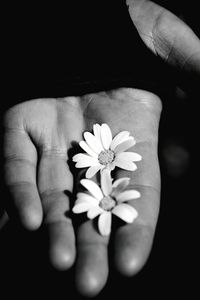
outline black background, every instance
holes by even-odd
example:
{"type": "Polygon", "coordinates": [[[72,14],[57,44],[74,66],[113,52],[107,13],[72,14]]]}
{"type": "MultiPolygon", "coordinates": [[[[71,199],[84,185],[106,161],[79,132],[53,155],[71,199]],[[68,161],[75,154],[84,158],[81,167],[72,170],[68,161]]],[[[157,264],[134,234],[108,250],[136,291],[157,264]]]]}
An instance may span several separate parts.
{"type": "MultiPolygon", "coordinates": [[[[44,5],[33,3],[11,5],[4,10],[2,45],[3,45],[2,64],[3,89],[1,103],[1,113],[14,104],[35,98],[74,95],[124,86],[147,89],[160,95],[163,102],[163,110],[160,127],[159,155],[161,168],[162,182],[161,208],[153,248],[149,259],[143,270],[136,277],[127,279],[117,274],[112,265],[108,283],[98,299],[109,297],[150,297],[167,298],[188,293],[191,299],[196,286],[194,273],[197,265],[196,245],[198,236],[195,230],[197,223],[194,213],[197,205],[196,182],[194,173],[197,157],[195,152],[198,133],[196,122],[198,95],[187,96],[176,88],[176,74],[155,57],[145,48],[131,22],[124,1],[66,1],[64,6],[55,3],[44,5]]],[[[81,299],[74,288],[73,275],[74,270],[64,273],[57,272],[50,267],[46,257],[44,232],[40,232],[28,234],[11,222],[0,233],[0,296],[5,295],[29,299],[31,297],[48,297],[52,295],[57,299],[81,299]]],[[[200,28],[197,16],[197,4],[194,0],[186,4],[181,1],[166,1],[157,1],[183,18],[200,37],[200,28]]],[[[7,195],[3,194],[1,198],[5,200],[7,195]]]]}

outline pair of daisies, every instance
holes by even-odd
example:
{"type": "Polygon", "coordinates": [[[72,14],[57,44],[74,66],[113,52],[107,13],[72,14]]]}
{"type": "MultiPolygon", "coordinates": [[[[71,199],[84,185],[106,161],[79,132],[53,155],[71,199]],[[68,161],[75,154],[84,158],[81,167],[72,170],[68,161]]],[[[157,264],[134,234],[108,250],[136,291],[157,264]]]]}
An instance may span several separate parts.
{"type": "Polygon", "coordinates": [[[87,212],[87,216],[89,219],[93,219],[98,216],[98,228],[101,235],[105,236],[110,234],[111,229],[112,213],[127,223],[131,223],[134,221],[138,214],[135,208],[128,204],[127,201],[139,198],[140,194],[137,190],[127,189],[131,178],[126,177],[118,179],[113,182],[111,175],[111,172],[117,167],[125,170],[132,171],[137,169],[135,162],[142,160],[142,156],[134,152],[127,152],[127,150],[136,144],[135,140],[128,131],[123,131],[119,133],[113,138],[110,127],[106,124],[93,124],[93,134],[89,132],[84,132],[84,137],[85,141],[81,141],[78,145],[87,153],[80,153],[73,156],[73,160],[76,164],[76,168],[88,168],[86,172],[86,179],[82,179],[80,182],[82,186],[86,189],[86,192],[79,192],[72,211],[75,213],[83,213],[87,212]],[[90,179],[96,175],[100,170],[100,180],[99,184],[90,179]]]}

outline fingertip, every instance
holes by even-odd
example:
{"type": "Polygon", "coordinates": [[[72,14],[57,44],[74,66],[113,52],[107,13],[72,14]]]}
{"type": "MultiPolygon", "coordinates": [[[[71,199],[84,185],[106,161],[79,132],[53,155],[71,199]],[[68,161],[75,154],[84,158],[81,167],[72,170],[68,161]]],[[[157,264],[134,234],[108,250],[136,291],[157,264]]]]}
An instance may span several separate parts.
{"type": "Polygon", "coordinates": [[[10,195],[8,203],[8,208],[9,214],[13,220],[14,220],[24,228],[31,231],[37,230],[40,226],[42,222],[43,216],[43,211],[42,206],[38,192],[34,184],[30,183],[25,183],[21,184],[19,183],[15,185],[11,185],[9,188],[10,195]]]}
{"type": "Polygon", "coordinates": [[[57,222],[47,223],[45,224],[48,232],[49,241],[49,259],[51,264],[55,269],[59,271],[63,271],[69,269],[73,264],[75,260],[76,253],[75,244],[75,237],[71,225],[72,224],[67,221],[55,221],[57,222]]]}
{"type": "Polygon", "coordinates": [[[76,280],[76,284],[78,292],[83,296],[88,297],[94,297],[98,295],[103,288],[105,284],[105,282],[98,276],[94,276],[96,275],[92,272],[85,272],[84,276],[77,276],[76,280]]]}
{"type": "Polygon", "coordinates": [[[56,246],[52,248],[49,254],[51,263],[54,268],[59,271],[63,271],[67,270],[72,267],[73,263],[74,265],[75,257],[75,253],[69,249],[66,249],[62,247],[59,247],[55,245],[56,246]]]}
{"type": "Polygon", "coordinates": [[[21,222],[23,227],[28,230],[33,231],[37,230],[41,226],[42,220],[42,212],[37,210],[33,210],[35,209],[27,211],[26,211],[23,216],[22,218],[21,216],[21,222]]]}
{"type": "Polygon", "coordinates": [[[145,265],[146,259],[135,253],[124,258],[125,257],[118,258],[118,261],[117,259],[116,263],[117,268],[121,274],[127,277],[131,277],[137,274],[143,267],[145,265]]]}
{"type": "Polygon", "coordinates": [[[125,276],[130,277],[135,275],[142,270],[148,259],[151,249],[153,238],[153,234],[152,230],[148,227],[144,226],[136,226],[131,235],[125,228],[120,231],[117,236],[118,242],[116,246],[115,265],[119,272],[125,276]]]}

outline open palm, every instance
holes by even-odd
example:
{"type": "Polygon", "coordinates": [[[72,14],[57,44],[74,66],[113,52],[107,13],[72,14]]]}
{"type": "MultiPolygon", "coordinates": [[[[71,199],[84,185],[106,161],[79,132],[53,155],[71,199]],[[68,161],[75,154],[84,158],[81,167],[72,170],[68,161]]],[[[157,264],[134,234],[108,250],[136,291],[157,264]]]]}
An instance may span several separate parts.
{"type": "Polygon", "coordinates": [[[108,123],[114,135],[123,130],[128,130],[135,138],[137,142],[133,150],[142,155],[143,159],[138,164],[138,169],[133,172],[118,170],[115,177],[124,176],[131,177],[131,185],[137,188],[141,193],[141,198],[136,201],[131,201],[140,214],[134,223],[119,227],[114,234],[114,258],[117,269],[122,273],[129,276],[133,275],[139,271],[145,263],[151,248],[159,209],[160,187],[160,178],[157,154],[157,140],[159,120],[161,109],[160,100],[153,94],[145,91],[133,89],[120,89],[108,92],[104,92],[77,97],[70,97],[55,99],[38,99],[22,103],[10,109],[5,116],[5,173],[6,183],[11,194],[11,202],[8,206],[8,216],[16,218],[27,229],[36,229],[42,224],[48,228],[49,236],[49,246],[50,260],[56,268],[65,270],[71,267],[77,254],[76,267],[76,280],[77,286],[81,293],[88,295],[95,295],[102,289],[106,282],[108,275],[108,251],[109,237],[102,237],[94,227],[93,221],[89,220],[82,223],[75,232],[70,218],[67,213],[71,207],[69,193],[72,193],[76,179],[71,172],[68,163],[70,150],[73,144],[83,139],[82,135],[85,130],[91,131],[93,123],[108,123]]]}
{"type": "MultiPolygon", "coordinates": [[[[132,200],[134,206],[140,214],[133,224],[121,226],[113,233],[112,238],[115,264],[117,268],[122,274],[130,276],[138,272],[146,262],[151,248],[159,210],[160,188],[160,178],[157,151],[158,128],[161,109],[160,100],[154,95],[145,91],[133,89],[122,89],[113,91],[87,95],[80,97],[70,97],[55,99],[39,99],[25,102],[10,109],[5,116],[5,178],[8,189],[11,195],[11,199],[6,208],[10,218],[17,219],[27,229],[37,229],[42,224],[48,228],[49,238],[49,253],[52,264],[59,269],[67,269],[71,267],[77,255],[76,264],[76,283],[80,292],[86,295],[95,295],[102,289],[106,282],[108,275],[108,252],[109,238],[101,236],[93,225],[93,221],[89,220],[82,223],[75,232],[68,213],[70,209],[70,194],[74,189],[77,179],[71,172],[68,162],[70,150],[74,144],[82,140],[82,135],[85,130],[91,130],[94,123],[108,123],[114,135],[123,130],[128,130],[135,138],[137,142],[133,149],[144,158],[138,164],[138,169],[133,172],[117,171],[116,176],[126,176],[131,177],[131,184],[141,192],[141,198],[136,201],[132,200]]],[[[188,26],[170,12],[152,1],[127,0],[130,15],[134,25],[146,46],[155,54],[159,56],[168,64],[181,71],[183,78],[180,83],[184,90],[199,90],[200,58],[200,40],[188,26]]]]}

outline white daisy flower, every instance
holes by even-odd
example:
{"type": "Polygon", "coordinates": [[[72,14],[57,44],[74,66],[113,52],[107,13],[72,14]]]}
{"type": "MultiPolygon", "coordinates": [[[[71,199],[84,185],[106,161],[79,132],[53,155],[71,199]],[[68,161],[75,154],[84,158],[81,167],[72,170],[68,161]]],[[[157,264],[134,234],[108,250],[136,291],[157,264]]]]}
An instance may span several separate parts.
{"type": "Polygon", "coordinates": [[[130,134],[128,131],[123,131],[119,133],[113,138],[112,133],[110,127],[106,124],[98,125],[100,124],[93,124],[93,134],[89,132],[84,132],[84,137],[85,141],[81,141],[79,144],[82,149],[86,152],[86,154],[82,153],[77,154],[73,157],[73,161],[76,162],[76,168],[82,168],[89,167],[86,173],[86,178],[90,178],[94,176],[99,170],[107,169],[111,171],[116,167],[118,167],[129,171],[133,171],[138,168],[134,162],[142,160],[142,156],[134,152],[125,152],[126,150],[135,145],[136,141],[130,134]]]}
{"type": "Polygon", "coordinates": [[[98,226],[100,234],[105,236],[110,234],[111,230],[111,226],[112,214],[116,215],[124,221],[128,223],[132,223],[138,215],[137,211],[130,205],[124,202],[131,200],[136,199],[140,197],[140,193],[136,190],[133,189],[129,190],[125,190],[129,184],[130,178],[125,177],[117,180],[112,183],[112,179],[109,170],[103,170],[101,177],[101,189],[94,181],[87,179],[82,179],[80,182],[87,190],[90,193],[79,192],[77,195],[77,199],[73,208],[72,211],[77,214],[87,212],[87,216],[89,219],[93,219],[99,215],[98,226]]]}

